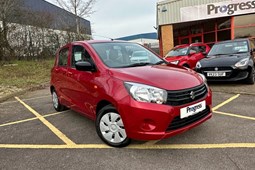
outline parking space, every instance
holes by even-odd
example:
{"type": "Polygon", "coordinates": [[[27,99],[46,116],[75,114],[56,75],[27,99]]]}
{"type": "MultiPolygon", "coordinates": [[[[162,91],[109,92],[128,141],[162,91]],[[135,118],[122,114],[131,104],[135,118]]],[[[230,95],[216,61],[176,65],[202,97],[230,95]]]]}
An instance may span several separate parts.
{"type": "Polygon", "coordinates": [[[70,169],[81,169],[85,166],[91,169],[103,169],[107,168],[118,169],[142,168],[147,169],[157,168],[162,169],[169,169],[170,164],[173,168],[170,169],[184,169],[188,168],[193,169],[218,169],[222,168],[233,169],[252,169],[255,165],[254,155],[255,153],[255,114],[254,109],[255,95],[251,94],[239,94],[235,87],[229,86],[228,90],[232,89],[232,93],[219,90],[213,85],[213,103],[214,111],[213,118],[201,125],[187,132],[167,139],[156,141],[133,141],[129,147],[121,149],[112,148],[104,144],[98,137],[94,126],[94,122],[73,111],[69,110],[58,113],[53,109],[49,90],[45,89],[32,92],[0,104],[0,159],[3,160],[0,164],[0,169],[33,169],[55,168],[70,169]],[[17,164],[13,165],[11,161],[16,161],[17,164]],[[113,164],[106,164],[111,161],[113,164]]]}

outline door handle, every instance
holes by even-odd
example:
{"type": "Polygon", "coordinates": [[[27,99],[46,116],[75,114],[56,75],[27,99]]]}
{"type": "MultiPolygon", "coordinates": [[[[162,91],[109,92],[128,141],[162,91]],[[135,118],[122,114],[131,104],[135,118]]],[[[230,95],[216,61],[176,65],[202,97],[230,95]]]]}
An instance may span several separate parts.
{"type": "Polygon", "coordinates": [[[70,77],[74,74],[71,72],[67,72],[67,76],[71,76],[70,77]]]}

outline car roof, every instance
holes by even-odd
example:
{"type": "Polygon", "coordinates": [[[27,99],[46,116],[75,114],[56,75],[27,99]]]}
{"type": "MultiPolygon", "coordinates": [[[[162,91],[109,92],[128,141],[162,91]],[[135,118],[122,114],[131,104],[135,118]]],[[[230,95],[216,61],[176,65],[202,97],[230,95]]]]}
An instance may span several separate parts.
{"type": "Polygon", "coordinates": [[[113,40],[87,40],[85,41],[76,41],[71,43],[83,43],[87,44],[100,43],[110,43],[108,42],[113,43],[117,42],[115,43],[119,42],[128,43],[132,43],[127,41],[113,40]]]}

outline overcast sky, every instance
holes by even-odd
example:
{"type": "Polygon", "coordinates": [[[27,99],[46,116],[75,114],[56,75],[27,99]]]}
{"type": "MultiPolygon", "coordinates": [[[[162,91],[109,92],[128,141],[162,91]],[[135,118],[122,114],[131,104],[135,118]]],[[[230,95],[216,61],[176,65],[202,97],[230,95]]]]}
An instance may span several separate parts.
{"type": "MultiPolygon", "coordinates": [[[[103,39],[103,37],[117,38],[125,36],[151,32],[157,32],[154,28],[156,25],[156,6],[157,0],[98,0],[94,8],[96,12],[89,18],[87,18],[91,23],[93,39],[103,39]]],[[[45,0],[52,3],[56,0],[45,0]]]]}

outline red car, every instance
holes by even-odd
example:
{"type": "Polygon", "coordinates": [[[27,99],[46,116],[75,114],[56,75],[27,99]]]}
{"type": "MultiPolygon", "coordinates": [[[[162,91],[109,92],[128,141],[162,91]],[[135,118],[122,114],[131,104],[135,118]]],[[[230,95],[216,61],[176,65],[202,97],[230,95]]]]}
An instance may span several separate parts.
{"type": "Polygon", "coordinates": [[[52,96],[53,106],[58,111],[63,111],[66,107],[81,113],[86,116],[95,121],[96,129],[99,136],[105,143],[111,146],[120,147],[128,145],[131,139],[142,140],[155,140],[169,137],[188,130],[200,124],[208,119],[212,116],[212,96],[211,91],[208,87],[204,76],[186,68],[170,65],[148,49],[136,43],[112,41],[83,41],[70,43],[64,46],[57,52],[55,64],[51,73],[51,84],[50,88],[52,96]],[[140,59],[138,54],[141,54],[140,59]]]}
{"type": "Polygon", "coordinates": [[[197,62],[204,58],[206,54],[210,51],[210,47],[207,45],[203,43],[194,43],[192,44],[187,44],[179,45],[175,47],[171,50],[168,53],[165,57],[165,61],[166,60],[171,63],[174,64],[181,66],[187,67],[193,69],[195,69],[196,65],[197,62]]]}

